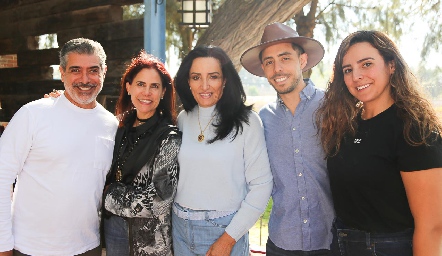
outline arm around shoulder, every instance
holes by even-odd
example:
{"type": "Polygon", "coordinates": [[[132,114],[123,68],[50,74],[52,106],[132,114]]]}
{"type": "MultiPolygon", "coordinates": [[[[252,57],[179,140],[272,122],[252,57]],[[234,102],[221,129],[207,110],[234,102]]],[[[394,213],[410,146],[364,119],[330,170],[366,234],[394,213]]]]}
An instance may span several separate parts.
{"type": "Polygon", "coordinates": [[[401,172],[402,179],[405,187],[410,208],[414,218],[415,228],[413,239],[413,256],[438,256],[442,255],[442,188],[441,184],[442,180],[442,168],[434,168],[432,169],[409,172],[401,172]]]}

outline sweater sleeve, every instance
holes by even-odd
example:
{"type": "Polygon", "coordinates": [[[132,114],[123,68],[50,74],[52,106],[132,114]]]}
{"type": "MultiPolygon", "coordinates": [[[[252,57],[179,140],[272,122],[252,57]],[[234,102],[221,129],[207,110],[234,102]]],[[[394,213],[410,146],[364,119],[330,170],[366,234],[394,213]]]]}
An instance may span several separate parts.
{"type": "Polygon", "coordinates": [[[116,215],[124,217],[139,217],[148,218],[161,215],[170,210],[171,205],[176,192],[179,168],[177,160],[181,139],[177,136],[170,136],[163,141],[159,151],[155,158],[152,166],[153,170],[152,180],[147,186],[127,185],[118,182],[110,184],[104,195],[104,201],[106,210],[116,215]]]}
{"type": "Polygon", "coordinates": [[[250,126],[245,125],[243,133],[244,139],[243,151],[244,155],[244,163],[246,183],[248,192],[239,209],[225,230],[227,233],[237,241],[254,225],[266,208],[273,186],[273,178],[271,172],[264,135],[263,125],[260,119],[256,113],[252,112],[249,118],[250,126]]]}
{"type": "Polygon", "coordinates": [[[26,106],[24,106],[12,118],[0,139],[0,252],[11,250],[14,246],[14,240],[12,232],[11,199],[11,193],[12,185],[17,175],[22,169],[32,145],[32,136],[31,132],[32,122],[30,113],[26,106]]]}

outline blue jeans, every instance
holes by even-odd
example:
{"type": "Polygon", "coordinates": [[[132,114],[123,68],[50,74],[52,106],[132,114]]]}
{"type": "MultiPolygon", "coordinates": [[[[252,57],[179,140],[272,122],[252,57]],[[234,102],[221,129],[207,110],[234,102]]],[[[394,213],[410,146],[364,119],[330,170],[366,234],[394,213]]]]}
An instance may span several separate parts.
{"type": "MultiPolygon", "coordinates": [[[[234,214],[223,217],[213,219],[197,220],[189,220],[180,218],[172,211],[172,230],[174,254],[179,256],[205,255],[212,244],[224,233],[225,229],[232,219],[234,214]]],[[[232,250],[230,255],[239,256],[249,256],[249,244],[248,233],[237,241],[232,250]]]]}
{"type": "Polygon", "coordinates": [[[390,233],[371,233],[346,227],[337,220],[333,231],[336,232],[339,248],[337,248],[339,254],[335,255],[348,256],[413,256],[412,247],[413,229],[408,229],[402,232],[390,233]]]}
{"type": "Polygon", "coordinates": [[[269,237],[266,244],[266,255],[269,256],[330,256],[332,255],[330,250],[323,249],[321,250],[308,251],[292,250],[285,250],[276,246],[271,240],[269,237]]]}
{"type": "Polygon", "coordinates": [[[104,218],[104,236],[106,248],[106,256],[129,256],[129,246],[128,231],[128,227],[126,221],[122,218],[118,216],[113,215],[109,218],[104,218]]]}

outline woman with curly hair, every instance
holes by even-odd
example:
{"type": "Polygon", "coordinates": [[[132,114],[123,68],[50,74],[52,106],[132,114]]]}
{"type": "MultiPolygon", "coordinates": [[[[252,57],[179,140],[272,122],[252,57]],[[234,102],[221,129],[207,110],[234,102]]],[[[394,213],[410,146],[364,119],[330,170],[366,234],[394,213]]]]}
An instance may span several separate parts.
{"type": "Polygon", "coordinates": [[[381,32],[373,31],[358,31],[345,38],[341,44],[334,62],[334,71],[322,104],[317,113],[317,122],[323,147],[327,155],[327,164],[337,219],[335,224],[339,245],[339,255],[402,255],[442,255],[442,142],[441,138],[442,126],[431,104],[419,90],[420,86],[395,45],[388,36],[381,32]]]}

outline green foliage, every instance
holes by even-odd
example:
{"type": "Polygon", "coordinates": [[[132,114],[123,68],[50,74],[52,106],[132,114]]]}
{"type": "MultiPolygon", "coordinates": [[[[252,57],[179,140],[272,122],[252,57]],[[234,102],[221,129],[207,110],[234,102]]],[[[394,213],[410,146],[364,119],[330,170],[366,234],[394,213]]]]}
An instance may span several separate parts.
{"type": "Polygon", "coordinates": [[[258,89],[254,86],[249,86],[248,85],[246,94],[249,96],[258,96],[259,94],[259,93],[258,89]]]}
{"type": "Polygon", "coordinates": [[[145,7],[144,4],[133,4],[135,5],[130,5],[122,6],[123,10],[123,20],[126,20],[143,18],[144,16],[145,7]]]}

